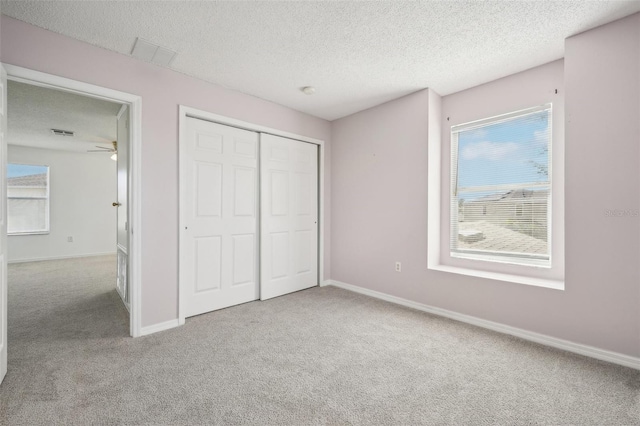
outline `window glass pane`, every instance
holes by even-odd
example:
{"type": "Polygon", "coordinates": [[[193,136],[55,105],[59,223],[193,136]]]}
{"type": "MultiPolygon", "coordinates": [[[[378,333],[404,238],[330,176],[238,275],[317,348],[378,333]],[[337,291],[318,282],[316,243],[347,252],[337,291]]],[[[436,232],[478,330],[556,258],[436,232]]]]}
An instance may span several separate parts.
{"type": "Polygon", "coordinates": [[[7,206],[8,210],[8,233],[39,232],[46,231],[46,199],[9,198],[7,206]]]}
{"type": "Polygon", "coordinates": [[[457,225],[458,229],[457,248],[463,250],[469,250],[494,254],[503,253],[528,255],[544,258],[548,257],[548,228],[547,224],[548,212],[548,188],[535,187],[530,189],[522,188],[506,191],[480,192],[459,192],[458,199],[457,225]]]}
{"type": "Polygon", "coordinates": [[[8,164],[7,173],[7,230],[8,234],[22,233],[49,232],[49,168],[45,166],[13,164],[8,164]]]}
{"type": "Polygon", "coordinates": [[[526,264],[549,265],[550,252],[549,248],[550,236],[549,216],[550,184],[549,155],[551,139],[550,106],[506,118],[497,117],[494,121],[488,120],[480,125],[460,125],[452,134],[453,186],[452,190],[451,241],[451,256],[504,261],[526,264]]]}
{"type": "Polygon", "coordinates": [[[549,110],[543,110],[523,116],[465,131],[458,132],[458,187],[466,187],[541,182],[548,182],[549,146],[549,110]]]}

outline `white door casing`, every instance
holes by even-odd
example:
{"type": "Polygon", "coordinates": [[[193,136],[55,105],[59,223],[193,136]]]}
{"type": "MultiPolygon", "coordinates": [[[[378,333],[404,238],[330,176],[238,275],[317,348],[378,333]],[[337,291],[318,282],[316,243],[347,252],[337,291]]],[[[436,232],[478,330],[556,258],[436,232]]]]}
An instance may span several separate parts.
{"type": "Polygon", "coordinates": [[[128,269],[128,215],[129,181],[128,176],[129,162],[129,106],[123,105],[117,116],[117,198],[115,207],[117,208],[117,269],[116,288],[128,310],[129,310],[130,293],[129,288],[128,269]]]}
{"type": "Polygon", "coordinates": [[[261,239],[260,264],[261,276],[260,295],[262,300],[271,298],[318,285],[318,149],[316,145],[269,134],[261,134],[261,178],[261,239]]]}
{"type": "Polygon", "coordinates": [[[185,317],[191,316],[258,299],[258,235],[257,231],[258,203],[258,133],[193,118],[186,118],[186,143],[181,147],[180,164],[181,195],[183,199],[181,212],[180,265],[181,294],[185,317]]]}
{"type": "Polygon", "coordinates": [[[7,230],[6,187],[7,147],[6,135],[7,133],[7,95],[6,91],[7,85],[7,74],[4,66],[0,66],[0,158],[0,253],[0,384],[7,373],[7,298],[8,294],[7,277],[7,262],[6,251],[7,230]]]}

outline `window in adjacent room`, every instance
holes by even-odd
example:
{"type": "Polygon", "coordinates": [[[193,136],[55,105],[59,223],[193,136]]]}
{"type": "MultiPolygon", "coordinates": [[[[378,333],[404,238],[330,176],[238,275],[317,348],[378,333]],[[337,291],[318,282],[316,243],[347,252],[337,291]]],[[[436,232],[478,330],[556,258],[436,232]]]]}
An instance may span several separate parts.
{"type": "Polygon", "coordinates": [[[551,104],[459,125],[451,127],[452,155],[451,198],[452,208],[450,244],[452,257],[494,261],[548,267],[551,263],[551,171],[550,167],[551,139],[551,104]]]}
{"type": "Polygon", "coordinates": [[[49,167],[37,165],[8,164],[7,173],[7,235],[13,235],[49,233],[49,167]]]}

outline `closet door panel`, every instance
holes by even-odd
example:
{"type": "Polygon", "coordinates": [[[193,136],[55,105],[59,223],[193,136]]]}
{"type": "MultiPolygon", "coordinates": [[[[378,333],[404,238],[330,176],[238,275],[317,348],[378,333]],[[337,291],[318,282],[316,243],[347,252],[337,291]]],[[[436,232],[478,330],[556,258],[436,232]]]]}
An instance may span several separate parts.
{"type": "Polygon", "coordinates": [[[316,145],[273,135],[261,134],[261,274],[260,295],[262,300],[301,290],[318,285],[318,149],[316,145]]]}
{"type": "Polygon", "coordinates": [[[184,194],[181,222],[183,226],[181,238],[180,271],[183,302],[187,317],[258,299],[259,293],[257,277],[258,261],[257,229],[258,223],[258,158],[258,133],[248,131],[193,118],[187,118],[187,146],[179,160],[185,184],[180,186],[184,194]]]}

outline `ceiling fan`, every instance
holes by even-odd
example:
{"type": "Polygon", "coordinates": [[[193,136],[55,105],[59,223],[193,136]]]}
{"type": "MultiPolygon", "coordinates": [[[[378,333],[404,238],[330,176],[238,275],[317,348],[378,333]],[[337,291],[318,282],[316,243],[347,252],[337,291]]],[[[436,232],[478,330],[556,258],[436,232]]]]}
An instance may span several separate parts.
{"type": "Polygon", "coordinates": [[[99,149],[87,150],[87,152],[95,152],[114,153],[111,157],[112,160],[116,161],[117,159],[117,141],[112,141],[112,148],[108,148],[100,146],[94,146],[99,149]]]}

